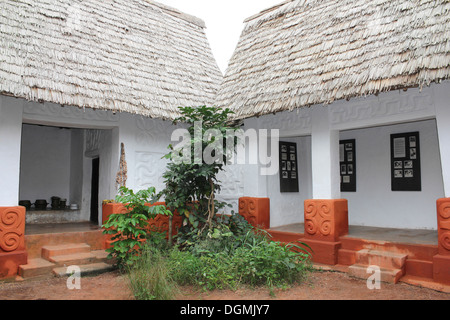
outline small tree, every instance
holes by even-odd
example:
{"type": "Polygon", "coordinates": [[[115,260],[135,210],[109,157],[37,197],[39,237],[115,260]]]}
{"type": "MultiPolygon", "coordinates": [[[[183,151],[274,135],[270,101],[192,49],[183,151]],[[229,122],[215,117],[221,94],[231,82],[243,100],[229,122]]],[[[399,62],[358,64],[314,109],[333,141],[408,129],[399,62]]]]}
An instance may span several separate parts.
{"type": "Polygon", "coordinates": [[[213,226],[212,222],[217,212],[217,208],[224,205],[216,200],[215,195],[220,189],[220,184],[217,178],[218,173],[223,170],[231,155],[225,151],[223,147],[231,144],[231,148],[233,153],[237,142],[234,134],[237,128],[228,122],[228,116],[233,112],[228,109],[202,106],[197,108],[188,107],[180,108],[182,116],[173,121],[188,124],[189,139],[182,149],[175,149],[172,145],[168,146],[171,151],[164,157],[172,161],[167,165],[167,170],[163,175],[166,186],[161,193],[165,198],[166,205],[172,212],[177,211],[184,218],[184,224],[202,233],[206,228],[211,231],[213,226]],[[210,160],[204,158],[205,153],[210,160]],[[184,159],[182,162],[173,160],[184,159]]]}

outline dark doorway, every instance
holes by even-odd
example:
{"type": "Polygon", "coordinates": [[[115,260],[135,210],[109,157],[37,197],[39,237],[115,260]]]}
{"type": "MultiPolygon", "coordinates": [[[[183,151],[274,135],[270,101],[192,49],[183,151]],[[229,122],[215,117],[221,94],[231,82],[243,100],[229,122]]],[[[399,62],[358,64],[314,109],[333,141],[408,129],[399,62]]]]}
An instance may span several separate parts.
{"type": "Polygon", "coordinates": [[[99,189],[99,158],[95,158],[93,159],[92,160],[92,169],[91,190],[91,200],[90,221],[91,221],[98,224],[98,213],[99,215],[98,207],[99,201],[98,197],[99,189]]]}

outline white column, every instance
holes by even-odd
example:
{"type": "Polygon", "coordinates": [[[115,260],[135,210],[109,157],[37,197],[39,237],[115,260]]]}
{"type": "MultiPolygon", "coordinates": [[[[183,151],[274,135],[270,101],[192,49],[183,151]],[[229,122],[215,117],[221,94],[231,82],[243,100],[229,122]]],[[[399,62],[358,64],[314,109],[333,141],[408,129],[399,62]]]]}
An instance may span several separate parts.
{"type": "Polygon", "coordinates": [[[444,82],[446,83],[434,85],[433,87],[435,95],[436,119],[440,153],[445,197],[450,197],[450,82],[444,82]]]}
{"type": "Polygon", "coordinates": [[[1,172],[0,177],[0,206],[17,206],[19,199],[20,165],[21,145],[22,124],[23,104],[23,100],[4,96],[0,96],[0,168],[1,172]]]}
{"type": "MultiPolygon", "coordinates": [[[[252,118],[245,120],[245,130],[247,135],[248,135],[245,141],[245,149],[244,153],[238,152],[238,164],[243,164],[244,176],[244,197],[267,197],[267,176],[260,173],[262,168],[261,163],[261,156],[265,157],[266,150],[260,150],[260,139],[268,139],[267,135],[260,135],[258,128],[258,119],[252,118]]],[[[277,157],[277,152],[274,153],[277,157]]]]}
{"type": "Polygon", "coordinates": [[[312,153],[312,179],[313,199],[340,199],[340,184],[339,161],[339,131],[330,129],[329,114],[329,110],[330,106],[314,106],[312,110],[311,149],[312,153]]]}

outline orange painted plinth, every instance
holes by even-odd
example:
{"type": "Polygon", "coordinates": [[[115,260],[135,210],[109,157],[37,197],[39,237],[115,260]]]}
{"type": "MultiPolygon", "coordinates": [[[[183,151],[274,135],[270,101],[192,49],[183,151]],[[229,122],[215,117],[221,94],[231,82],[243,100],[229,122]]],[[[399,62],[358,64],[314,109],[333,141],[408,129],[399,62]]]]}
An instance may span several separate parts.
{"type": "Polygon", "coordinates": [[[239,202],[239,214],[245,218],[252,226],[263,229],[268,229],[270,226],[270,202],[269,198],[240,197],[239,202]]]}
{"type": "MultiPolygon", "coordinates": [[[[123,204],[119,203],[109,203],[103,205],[102,212],[102,220],[103,224],[106,222],[111,214],[117,214],[126,213],[128,210],[123,204]]],[[[160,232],[168,232],[169,222],[169,216],[159,215],[153,219],[148,220],[149,223],[148,227],[149,231],[152,230],[157,230],[160,232]]],[[[172,225],[172,235],[176,235],[180,226],[181,228],[182,222],[182,217],[175,212],[173,216],[172,225]]],[[[111,248],[111,242],[112,235],[105,235],[105,243],[104,248],[111,248]]],[[[148,206],[165,205],[164,201],[152,204],[148,204],[148,206]]]]}
{"type": "Polygon", "coordinates": [[[450,256],[450,198],[443,198],[437,200],[437,210],[438,232],[438,251],[440,255],[446,256],[450,256]]]}
{"type": "Polygon", "coordinates": [[[443,198],[437,200],[438,240],[438,255],[433,256],[433,275],[434,281],[447,284],[450,284],[450,198],[443,198]]]}
{"type": "Polygon", "coordinates": [[[344,199],[320,200],[312,199],[314,200],[305,200],[304,204],[305,238],[330,242],[336,242],[340,236],[348,234],[348,202],[344,199]]]}
{"type": "Polygon", "coordinates": [[[331,265],[336,265],[338,262],[338,253],[341,246],[341,242],[330,242],[305,238],[298,240],[305,243],[311,247],[312,251],[308,250],[311,254],[312,259],[315,263],[319,263],[331,265]]]}
{"type": "Polygon", "coordinates": [[[17,275],[19,265],[26,264],[27,262],[27,255],[25,247],[25,214],[26,210],[25,207],[19,206],[13,207],[0,207],[0,279],[12,277],[17,275]]]}
{"type": "Polygon", "coordinates": [[[307,243],[312,249],[312,260],[317,263],[321,263],[325,264],[334,265],[338,263],[339,255],[339,250],[341,247],[341,242],[339,242],[339,237],[348,234],[348,204],[346,199],[335,199],[327,200],[313,199],[311,200],[305,200],[304,207],[304,237],[301,241],[307,243]]]}
{"type": "Polygon", "coordinates": [[[20,265],[24,265],[28,264],[27,253],[24,249],[20,251],[16,251],[9,253],[0,253],[0,279],[4,279],[14,277],[18,274],[18,270],[20,265]]]}
{"type": "Polygon", "coordinates": [[[450,256],[437,255],[433,257],[433,280],[436,282],[450,285],[450,256]]]}

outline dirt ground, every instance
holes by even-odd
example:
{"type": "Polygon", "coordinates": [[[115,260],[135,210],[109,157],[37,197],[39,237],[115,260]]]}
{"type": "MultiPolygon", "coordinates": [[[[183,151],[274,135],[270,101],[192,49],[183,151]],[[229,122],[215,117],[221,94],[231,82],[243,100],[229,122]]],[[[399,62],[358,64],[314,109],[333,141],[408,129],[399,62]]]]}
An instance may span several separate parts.
{"type": "MultiPolygon", "coordinates": [[[[381,283],[381,290],[368,290],[365,281],[352,278],[343,272],[312,272],[304,283],[289,289],[277,289],[273,297],[266,288],[256,289],[242,289],[235,291],[226,290],[222,291],[205,292],[186,287],[180,288],[181,292],[177,295],[176,300],[307,300],[450,300],[450,294],[402,283],[394,284],[381,283]]],[[[111,272],[96,276],[82,278],[79,290],[68,290],[67,285],[67,278],[50,278],[17,282],[0,282],[0,300],[134,300],[128,285],[128,278],[115,272],[111,272]]]]}

